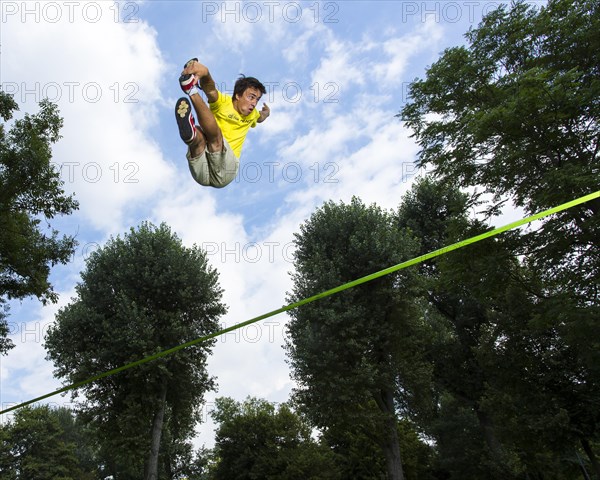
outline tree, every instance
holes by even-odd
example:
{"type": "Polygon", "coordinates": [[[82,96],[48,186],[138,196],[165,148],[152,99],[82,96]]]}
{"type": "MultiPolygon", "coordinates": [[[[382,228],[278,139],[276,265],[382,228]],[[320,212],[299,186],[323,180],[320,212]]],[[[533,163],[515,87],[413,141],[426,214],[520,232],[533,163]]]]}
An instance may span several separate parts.
{"type": "MultiPolygon", "coordinates": [[[[132,229],[123,237],[112,238],[88,258],[81,282],[76,287],[77,296],[69,305],[58,312],[55,325],[49,329],[46,339],[48,356],[56,365],[56,374],[71,384],[216,331],[218,317],[225,313],[217,272],[209,266],[205,253],[196,247],[186,248],[164,223],[158,227],[145,223],[136,230],[132,229]]],[[[159,450],[163,430],[167,431],[170,444],[184,440],[192,434],[204,393],[214,387],[214,381],[206,372],[206,361],[214,341],[191,346],[167,357],[161,358],[83,386],[85,400],[80,406],[80,416],[94,427],[109,474],[121,479],[135,478],[156,479],[159,468],[159,450]]]]}
{"type": "Polygon", "coordinates": [[[0,355],[5,354],[11,349],[14,348],[14,343],[8,338],[9,331],[9,327],[6,318],[8,314],[9,307],[5,304],[5,300],[0,297],[0,355]]]}
{"type": "Polygon", "coordinates": [[[74,411],[67,407],[59,407],[51,410],[52,414],[56,417],[62,431],[62,437],[65,443],[74,445],[75,449],[74,453],[77,459],[78,465],[82,473],[80,478],[83,480],[95,480],[101,474],[102,468],[101,462],[97,455],[97,444],[94,433],[88,424],[76,415],[74,411]]]}
{"type": "MultiPolygon", "coordinates": [[[[387,477],[385,455],[380,443],[373,435],[373,431],[379,427],[375,424],[368,424],[345,425],[341,428],[332,427],[325,429],[321,438],[323,443],[328,446],[335,454],[335,461],[342,474],[342,478],[354,478],[364,480],[379,480],[387,477]]],[[[402,457],[402,468],[405,478],[409,480],[426,480],[438,478],[434,469],[435,449],[423,441],[422,437],[416,431],[423,432],[424,430],[411,421],[402,418],[398,423],[398,432],[399,446],[402,457]]]]}
{"type": "Polygon", "coordinates": [[[216,441],[213,453],[214,461],[213,471],[209,478],[230,480],[259,479],[271,480],[283,478],[288,480],[315,479],[340,479],[340,474],[334,462],[334,454],[329,448],[311,439],[311,429],[307,422],[286,404],[277,406],[264,400],[249,397],[242,404],[230,398],[217,398],[215,410],[211,414],[217,424],[216,441]]]}
{"type": "MultiPolygon", "coordinates": [[[[479,27],[467,33],[468,46],[450,48],[428,69],[426,79],[413,82],[410,87],[411,100],[400,113],[422,148],[418,160],[420,166],[432,166],[434,175],[463,187],[480,187],[494,195],[489,212],[494,213],[508,198],[531,214],[597,191],[600,176],[597,168],[600,152],[600,80],[599,76],[600,44],[597,33],[600,26],[600,7],[595,0],[550,0],[547,6],[538,10],[523,2],[517,2],[509,11],[505,5],[487,15],[479,27]]],[[[576,295],[581,304],[597,303],[600,266],[598,251],[600,198],[575,208],[568,209],[545,220],[542,227],[527,236],[532,260],[544,274],[549,287],[576,295]]]]}
{"type": "MultiPolygon", "coordinates": [[[[385,456],[388,479],[404,479],[396,415],[409,412],[414,390],[422,379],[428,375],[427,366],[420,362],[420,320],[414,311],[412,273],[404,270],[299,308],[290,312],[292,318],[288,326],[289,340],[286,345],[293,376],[299,385],[293,396],[317,427],[323,429],[326,436],[328,431],[351,432],[362,426],[362,434],[368,433],[372,442],[377,444],[385,456]]],[[[306,221],[295,236],[296,247],[293,278],[294,283],[290,301],[300,300],[410,258],[416,250],[416,244],[412,237],[395,227],[390,214],[375,206],[366,207],[358,198],[353,198],[350,204],[327,202],[306,221]]]]}
{"type": "MultiPolygon", "coordinates": [[[[491,412],[485,408],[483,401],[490,378],[477,357],[477,350],[486,344],[486,337],[497,335],[489,311],[501,308],[501,301],[497,301],[497,284],[505,283],[509,271],[506,257],[511,255],[492,239],[482,244],[470,245],[467,249],[455,251],[420,265],[420,284],[427,301],[424,306],[424,315],[435,332],[428,347],[428,357],[433,367],[433,380],[438,398],[436,402],[442,409],[448,399],[459,404],[458,410],[465,409],[456,418],[459,423],[456,430],[470,432],[457,442],[457,431],[451,432],[450,445],[457,443],[465,448],[461,448],[460,477],[475,478],[484,474],[491,478],[512,478],[505,448],[500,444],[491,412]],[[483,440],[488,449],[480,449],[483,440]],[[473,442],[468,436],[478,439],[473,442]]],[[[409,229],[417,238],[422,239],[419,254],[424,254],[485,231],[485,225],[467,218],[468,197],[456,188],[426,178],[416,182],[404,197],[398,211],[398,229],[409,229]]],[[[449,469],[445,432],[435,428],[439,421],[435,420],[429,424],[429,431],[437,440],[445,466],[449,469]]]]}
{"type": "Polygon", "coordinates": [[[80,480],[93,478],[93,470],[83,471],[78,458],[76,444],[68,439],[61,425],[60,417],[64,412],[50,409],[47,405],[40,407],[24,407],[16,412],[13,420],[0,427],[0,471],[4,480],[34,479],[39,480],[80,480]]]}
{"type": "MultiPolygon", "coordinates": [[[[432,173],[443,181],[467,188],[477,188],[493,195],[486,213],[496,214],[503,203],[509,201],[531,213],[550,208],[597,190],[599,185],[600,119],[600,6],[596,0],[549,0],[545,7],[536,8],[522,1],[489,12],[478,27],[466,33],[467,45],[448,49],[428,70],[425,79],[412,82],[410,89],[411,100],[400,113],[421,147],[418,164],[432,167],[432,173]]],[[[600,465],[590,445],[600,437],[598,410],[590,410],[590,405],[597,399],[600,386],[600,349],[594,339],[600,337],[600,200],[596,199],[553,215],[541,222],[541,226],[521,235],[517,248],[532,276],[539,279],[538,288],[530,289],[539,307],[537,311],[538,340],[550,341],[559,348],[548,348],[543,361],[561,372],[560,390],[551,389],[555,402],[568,410],[572,432],[579,432],[580,442],[600,477],[600,465]]]]}
{"type": "MultiPolygon", "coordinates": [[[[445,255],[420,266],[421,280],[428,302],[425,307],[425,315],[435,332],[429,347],[438,407],[437,416],[421,425],[436,441],[442,468],[461,478],[519,478],[524,475],[568,479],[574,468],[563,459],[575,457],[576,433],[590,427],[576,417],[590,419],[599,397],[581,384],[571,385],[574,372],[582,373],[555,329],[549,329],[541,319],[549,315],[544,302],[540,301],[540,281],[518,259],[519,234],[509,232],[445,255]],[[569,421],[568,410],[574,415],[569,421]]],[[[421,254],[482,232],[486,226],[467,217],[468,197],[455,188],[427,178],[416,183],[404,198],[398,212],[399,228],[408,228],[424,240],[421,254]]]]}
{"type": "MultiPolygon", "coordinates": [[[[72,256],[76,243],[72,236],[59,236],[59,232],[50,228],[49,221],[57,215],[68,215],[79,206],[72,196],[65,195],[59,175],[51,164],[51,145],[58,141],[62,122],[55,105],[44,99],[40,104],[40,111],[34,115],[25,114],[23,118],[15,121],[7,132],[5,123],[0,124],[0,309],[0,356],[14,346],[6,337],[8,331],[5,318],[7,311],[4,305],[8,299],[20,299],[30,296],[37,296],[42,302],[57,301],[57,296],[48,279],[51,267],[59,263],[66,264],[72,256]],[[47,224],[47,232],[42,227],[42,222],[47,224]]],[[[0,116],[4,122],[8,122],[19,107],[11,96],[0,90],[0,116]]]]}

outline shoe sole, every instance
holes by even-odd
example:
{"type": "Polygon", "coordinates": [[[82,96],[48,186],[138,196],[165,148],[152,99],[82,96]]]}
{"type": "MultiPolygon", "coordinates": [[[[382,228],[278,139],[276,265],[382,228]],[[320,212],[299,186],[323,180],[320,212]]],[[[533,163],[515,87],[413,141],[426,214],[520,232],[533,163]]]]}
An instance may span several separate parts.
{"type": "Polygon", "coordinates": [[[195,131],[194,118],[192,112],[192,106],[186,97],[179,99],[176,103],[175,110],[175,114],[180,136],[183,141],[187,144],[191,143],[195,135],[195,131]]]}

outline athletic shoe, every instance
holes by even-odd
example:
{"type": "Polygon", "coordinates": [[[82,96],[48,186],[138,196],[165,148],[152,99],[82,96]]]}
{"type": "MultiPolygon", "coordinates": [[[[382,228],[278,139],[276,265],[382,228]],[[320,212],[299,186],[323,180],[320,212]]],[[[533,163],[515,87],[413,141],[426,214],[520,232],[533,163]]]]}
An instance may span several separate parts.
{"type": "Polygon", "coordinates": [[[182,90],[185,94],[190,95],[194,94],[199,92],[199,80],[195,75],[191,74],[187,74],[179,76],[179,82],[182,90]]]}
{"type": "MultiPolygon", "coordinates": [[[[179,77],[179,81],[182,91],[188,95],[198,93],[199,85],[199,79],[195,75],[191,74],[184,74],[179,77]]],[[[197,61],[197,57],[187,61],[183,68],[185,68],[194,61],[197,61]]]]}
{"type": "Polygon", "coordinates": [[[188,99],[182,96],[176,103],[175,114],[180,136],[183,141],[188,145],[192,143],[196,136],[195,120],[192,111],[192,107],[188,99]]]}

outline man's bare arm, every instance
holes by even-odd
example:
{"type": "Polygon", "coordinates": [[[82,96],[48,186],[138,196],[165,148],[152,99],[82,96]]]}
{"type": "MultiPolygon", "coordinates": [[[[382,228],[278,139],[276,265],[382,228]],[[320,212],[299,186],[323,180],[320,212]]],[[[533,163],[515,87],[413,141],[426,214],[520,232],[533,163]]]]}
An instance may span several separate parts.
{"type": "Polygon", "coordinates": [[[186,65],[181,74],[194,74],[200,79],[200,86],[206,95],[209,103],[215,103],[218,99],[218,91],[215,83],[207,67],[196,60],[186,65]]]}

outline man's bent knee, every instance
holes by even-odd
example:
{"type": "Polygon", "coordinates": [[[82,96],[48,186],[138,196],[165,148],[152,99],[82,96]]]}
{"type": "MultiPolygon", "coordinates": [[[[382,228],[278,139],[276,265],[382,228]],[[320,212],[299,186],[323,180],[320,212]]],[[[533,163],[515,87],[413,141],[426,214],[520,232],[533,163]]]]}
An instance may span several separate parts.
{"type": "Polygon", "coordinates": [[[216,139],[212,141],[208,141],[206,145],[207,150],[212,153],[218,153],[223,151],[223,142],[222,138],[220,139],[216,139]]]}
{"type": "Polygon", "coordinates": [[[192,157],[198,157],[203,154],[205,150],[207,145],[205,135],[199,127],[196,127],[197,134],[194,140],[189,146],[189,150],[192,157]]]}

